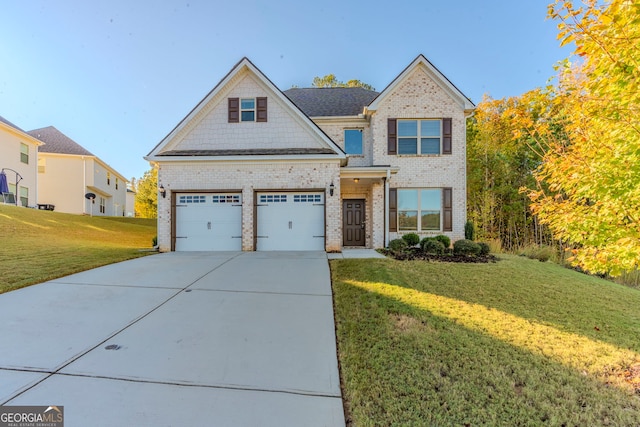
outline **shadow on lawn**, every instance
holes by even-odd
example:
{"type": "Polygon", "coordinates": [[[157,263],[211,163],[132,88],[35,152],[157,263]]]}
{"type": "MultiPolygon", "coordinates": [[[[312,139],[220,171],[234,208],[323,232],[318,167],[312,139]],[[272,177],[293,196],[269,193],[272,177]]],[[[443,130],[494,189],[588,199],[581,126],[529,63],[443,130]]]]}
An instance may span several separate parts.
{"type": "Polygon", "coordinates": [[[479,423],[503,425],[640,425],[640,400],[633,396],[633,387],[620,373],[640,362],[640,354],[481,305],[390,284],[344,280],[335,282],[338,341],[347,406],[356,425],[373,420],[378,424],[411,423],[412,417],[428,424],[479,423]]]}

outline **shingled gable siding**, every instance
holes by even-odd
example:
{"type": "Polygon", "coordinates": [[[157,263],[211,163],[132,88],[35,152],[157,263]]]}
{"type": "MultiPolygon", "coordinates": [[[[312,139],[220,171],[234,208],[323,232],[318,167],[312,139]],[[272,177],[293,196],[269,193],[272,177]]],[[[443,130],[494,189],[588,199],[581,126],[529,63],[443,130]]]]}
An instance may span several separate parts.
{"type": "Polygon", "coordinates": [[[231,123],[239,123],[239,98],[228,98],[228,122],[231,123]]]}

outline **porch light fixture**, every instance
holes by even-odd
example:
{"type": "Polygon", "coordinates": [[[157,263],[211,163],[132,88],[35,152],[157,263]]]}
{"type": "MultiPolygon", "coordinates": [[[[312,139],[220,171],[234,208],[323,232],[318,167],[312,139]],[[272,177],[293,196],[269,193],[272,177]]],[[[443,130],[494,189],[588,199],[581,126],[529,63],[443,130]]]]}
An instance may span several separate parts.
{"type": "Polygon", "coordinates": [[[333,196],[334,194],[335,187],[332,181],[329,187],[329,192],[330,196],[333,196]]]}
{"type": "Polygon", "coordinates": [[[166,198],[166,190],[162,184],[161,184],[159,188],[159,192],[162,197],[162,198],[166,198]]]}
{"type": "Polygon", "coordinates": [[[354,178],[354,182],[357,183],[359,182],[359,178],[354,178]]]}

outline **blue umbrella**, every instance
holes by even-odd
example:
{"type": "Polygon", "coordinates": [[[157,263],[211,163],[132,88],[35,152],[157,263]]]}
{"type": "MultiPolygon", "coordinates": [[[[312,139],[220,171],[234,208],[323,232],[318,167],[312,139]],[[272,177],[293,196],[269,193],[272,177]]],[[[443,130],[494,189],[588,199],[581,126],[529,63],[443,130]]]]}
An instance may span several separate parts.
{"type": "Polygon", "coordinates": [[[1,171],[0,174],[0,194],[3,193],[7,193],[9,192],[7,179],[6,175],[4,171],[1,171]]]}

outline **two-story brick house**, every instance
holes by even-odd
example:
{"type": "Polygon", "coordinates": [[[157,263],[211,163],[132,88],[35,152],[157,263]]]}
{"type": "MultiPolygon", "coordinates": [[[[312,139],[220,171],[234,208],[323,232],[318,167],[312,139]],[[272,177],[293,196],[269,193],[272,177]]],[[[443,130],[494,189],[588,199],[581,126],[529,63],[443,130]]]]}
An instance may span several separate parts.
{"type": "Polygon", "coordinates": [[[246,58],[242,59],[202,101],[150,152],[146,159],[157,165],[160,195],[158,202],[158,239],[161,250],[316,250],[339,251],[344,247],[383,247],[392,239],[410,231],[425,235],[447,234],[454,240],[463,238],[466,215],[466,119],[474,109],[473,103],[464,95],[421,54],[380,93],[359,88],[322,88],[280,90],[246,58]]]}

